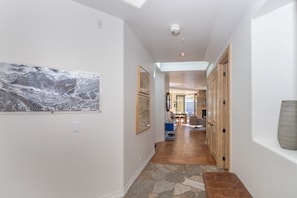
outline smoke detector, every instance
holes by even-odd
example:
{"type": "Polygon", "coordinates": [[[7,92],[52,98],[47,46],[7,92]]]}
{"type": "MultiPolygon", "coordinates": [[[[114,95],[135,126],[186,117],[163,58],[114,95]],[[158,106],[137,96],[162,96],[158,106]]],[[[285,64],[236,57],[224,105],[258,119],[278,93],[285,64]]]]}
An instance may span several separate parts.
{"type": "Polygon", "coordinates": [[[174,35],[178,35],[180,32],[180,25],[176,24],[172,24],[174,25],[171,25],[170,30],[173,36],[174,35]]]}

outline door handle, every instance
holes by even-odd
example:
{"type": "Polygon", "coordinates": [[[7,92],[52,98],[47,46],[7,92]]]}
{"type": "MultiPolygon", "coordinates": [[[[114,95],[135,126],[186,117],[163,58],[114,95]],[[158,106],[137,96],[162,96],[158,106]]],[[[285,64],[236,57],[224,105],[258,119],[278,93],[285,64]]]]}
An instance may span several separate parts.
{"type": "Polygon", "coordinates": [[[214,121],[208,121],[208,123],[211,127],[217,123],[214,121]]]}
{"type": "Polygon", "coordinates": [[[208,125],[212,126],[213,125],[212,121],[208,121],[208,125]]]}

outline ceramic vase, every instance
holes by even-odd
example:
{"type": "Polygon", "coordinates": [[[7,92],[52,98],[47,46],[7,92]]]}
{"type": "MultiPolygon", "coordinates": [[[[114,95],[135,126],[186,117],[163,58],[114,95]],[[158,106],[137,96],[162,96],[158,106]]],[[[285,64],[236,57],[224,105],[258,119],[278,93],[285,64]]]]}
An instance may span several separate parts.
{"type": "Polygon", "coordinates": [[[284,100],[283,102],[282,100],[280,114],[278,128],[278,140],[282,148],[293,150],[297,150],[297,101],[289,100],[284,100]]]}

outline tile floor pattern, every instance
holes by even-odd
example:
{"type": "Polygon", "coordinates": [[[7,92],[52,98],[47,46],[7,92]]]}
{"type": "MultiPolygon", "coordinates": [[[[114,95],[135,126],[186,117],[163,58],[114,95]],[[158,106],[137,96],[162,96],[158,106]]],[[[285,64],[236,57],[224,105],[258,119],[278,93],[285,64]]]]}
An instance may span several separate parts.
{"type": "Polygon", "coordinates": [[[141,173],[131,187],[124,198],[206,198],[206,195],[202,175],[203,172],[207,172],[224,171],[219,169],[213,165],[184,165],[168,164],[148,163],[148,164],[141,173]]]}

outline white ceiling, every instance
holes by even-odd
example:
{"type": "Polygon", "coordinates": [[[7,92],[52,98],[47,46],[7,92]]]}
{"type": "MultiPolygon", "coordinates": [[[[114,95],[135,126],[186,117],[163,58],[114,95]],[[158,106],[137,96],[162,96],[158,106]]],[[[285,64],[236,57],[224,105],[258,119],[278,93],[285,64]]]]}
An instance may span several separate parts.
{"type": "Polygon", "coordinates": [[[202,90],[206,89],[206,71],[186,71],[184,72],[170,72],[168,73],[170,85],[170,92],[174,93],[187,94],[192,94],[197,92],[197,90],[202,90]]]}
{"type": "Polygon", "coordinates": [[[197,90],[202,90],[206,89],[206,70],[209,65],[209,62],[201,61],[197,61],[199,62],[167,62],[159,63],[158,66],[161,71],[166,73],[166,75],[168,75],[169,82],[170,92],[178,94],[192,94],[197,93],[197,90]]]}
{"type": "MultiPolygon", "coordinates": [[[[121,0],[74,0],[96,9],[124,20],[140,40],[156,62],[172,62],[195,61],[213,61],[206,58],[213,57],[212,53],[218,49],[222,49],[228,40],[231,33],[242,17],[253,0],[147,0],[141,8],[134,7],[121,0]],[[170,31],[170,26],[176,23],[181,26],[181,31],[179,35],[173,36],[170,31]],[[178,54],[185,52],[186,56],[182,57],[178,54]]],[[[170,81],[174,83],[189,83],[189,85],[184,84],[184,87],[202,87],[199,85],[192,84],[201,82],[193,77],[193,72],[180,73],[183,77],[179,76],[176,72],[170,75],[170,81]],[[178,81],[178,79],[187,79],[187,81],[178,81]],[[190,79],[196,80],[195,81],[187,82],[190,79]]],[[[201,71],[196,74],[201,76],[201,71]]]]}

